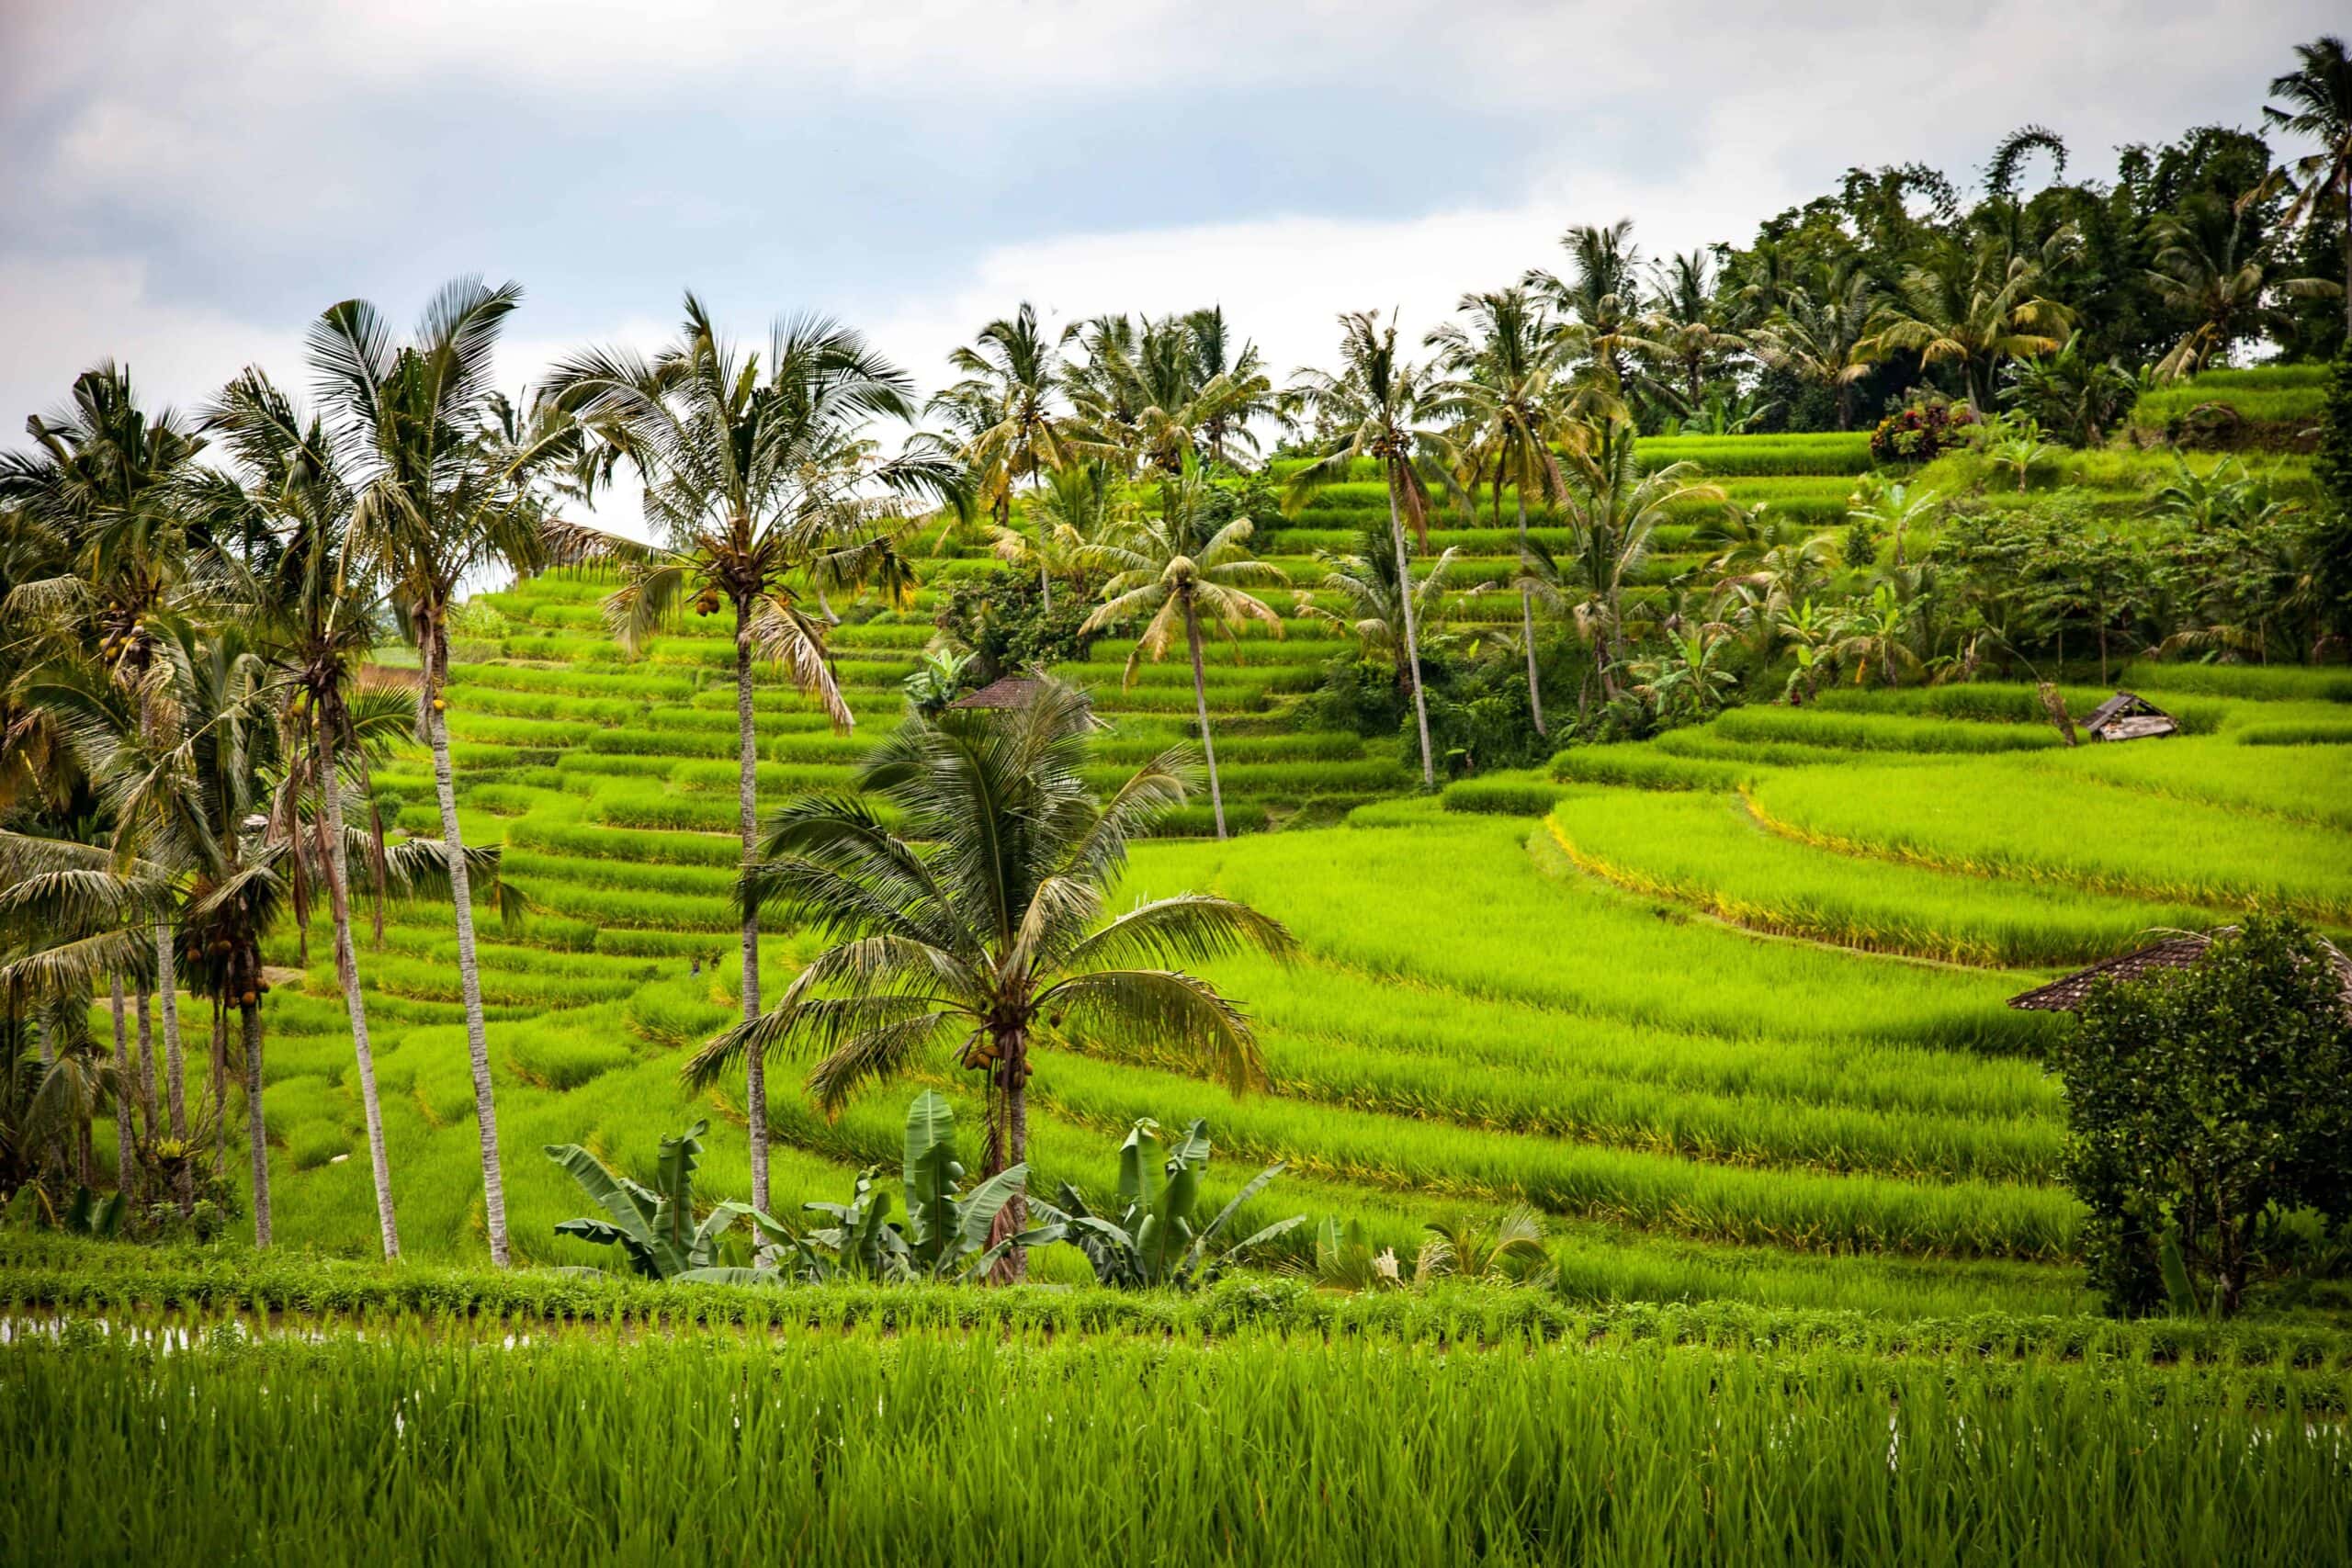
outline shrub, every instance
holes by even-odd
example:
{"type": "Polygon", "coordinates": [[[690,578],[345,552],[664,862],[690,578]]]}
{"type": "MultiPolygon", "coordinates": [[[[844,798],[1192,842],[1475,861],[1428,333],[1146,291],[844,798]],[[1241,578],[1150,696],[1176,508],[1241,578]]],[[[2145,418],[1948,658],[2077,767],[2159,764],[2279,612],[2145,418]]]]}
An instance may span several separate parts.
{"type": "Polygon", "coordinates": [[[1965,443],[1977,423],[1976,414],[1964,403],[1952,403],[1937,396],[1914,403],[1883,418],[1870,435],[1870,450],[1873,459],[1882,464],[1927,462],[1965,443]]]}

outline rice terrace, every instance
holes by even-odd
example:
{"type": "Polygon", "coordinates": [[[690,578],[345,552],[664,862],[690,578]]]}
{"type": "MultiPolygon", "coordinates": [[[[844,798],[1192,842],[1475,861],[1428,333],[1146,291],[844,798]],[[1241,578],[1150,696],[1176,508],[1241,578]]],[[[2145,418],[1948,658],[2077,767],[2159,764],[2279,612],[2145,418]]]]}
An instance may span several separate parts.
{"type": "Polygon", "coordinates": [[[2303,26],[2233,82],[2228,114],[2113,149],[2031,122],[1939,173],[1885,118],[1802,198],[1679,254],[1591,210],[1523,254],[1464,245],[1427,320],[1330,290],[1299,368],[1231,294],[1122,310],[1115,270],[1069,299],[1005,298],[917,358],[840,314],[661,287],[603,332],[495,280],[309,293],[266,355],[148,374],[95,338],[0,454],[0,1562],[2346,1562],[2352,1541],[2352,59],[2303,26]]]}

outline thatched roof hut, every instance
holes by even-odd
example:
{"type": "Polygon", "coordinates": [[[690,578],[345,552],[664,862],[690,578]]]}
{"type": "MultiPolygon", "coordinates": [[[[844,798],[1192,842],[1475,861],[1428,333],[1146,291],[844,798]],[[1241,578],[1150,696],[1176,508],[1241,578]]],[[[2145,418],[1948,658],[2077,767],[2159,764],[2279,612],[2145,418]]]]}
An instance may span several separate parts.
{"type": "Polygon", "coordinates": [[[948,705],[953,709],[1018,709],[1029,706],[1046,684],[1041,679],[1028,676],[1005,676],[948,705]]]}
{"type": "MultiPolygon", "coordinates": [[[[2183,933],[2094,964],[2008,999],[2008,1007],[2027,1010],[2079,1012],[2093,986],[2102,979],[2127,983],[2144,980],[2165,970],[2188,968],[2202,961],[2216,938],[2235,933],[2237,927],[2225,927],[2210,933],[2183,933]]],[[[2318,939],[2323,954],[2335,973],[2339,992],[2347,1010],[2352,1010],[2352,959],[2325,939],[2318,939]]]]}
{"type": "Polygon", "coordinates": [[[2084,728],[2094,740],[2109,741],[2168,736],[2178,733],[2178,726],[2173,717],[2136,694],[2119,692],[2097,708],[2084,722],[2084,728]]]}

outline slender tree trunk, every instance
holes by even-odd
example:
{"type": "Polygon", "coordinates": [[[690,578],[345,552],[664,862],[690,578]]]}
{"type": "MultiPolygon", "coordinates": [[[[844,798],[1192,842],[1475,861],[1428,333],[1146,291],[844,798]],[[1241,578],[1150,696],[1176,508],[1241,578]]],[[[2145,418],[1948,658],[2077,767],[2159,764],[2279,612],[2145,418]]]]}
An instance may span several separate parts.
{"type": "MultiPolygon", "coordinates": [[[[1027,1032],[1023,1028],[996,1031],[997,1059],[992,1066],[1000,1103],[1001,1124],[991,1121],[983,1176],[992,1176],[1012,1166],[1026,1162],[1026,1129],[1027,1032]]],[[[990,1246],[1027,1229],[1026,1186],[1014,1195],[991,1227],[990,1246]]],[[[989,1275],[993,1283],[1016,1283],[1026,1277],[1026,1250],[1013,1247],[989,1275]]]]}
{"type": "Polygon", "coordinates": [[[1221,841],[1228,836],[1221,799],[1221,791],[1205,696],[1202,641],[1196,616],[1188,604],[1184,615],[1195,689],[1196,709],[1208,777],[1216,837],[1221,841]]]}
{"type": "Polygon", "coordinates": [[[356,969],[348,897],[347,853],[341,796],[335,733],[341,713],[318,715],[322,790],[324,805],[327,882],[334,935],[335,965],[353,1039],[384,1256],[388,1260],[399,1257],[400,1246],[365,1000],[356,969]]]}
{"type": "MultiPolygon", "coordinates": [[[[749,604],[739,600],[737,606],[736,674],[739,734],[739,826],[742,874],[748,876],[755,863],[757,809],[756,777],[757,750],[749,604]]],[[[752,1207],[764,1213],[770,1209],[769,1144],[763,1054],[756,1049],[746,1050],[746,1110],[750,1156],[752,1207]]],[[[746,1023],[762,1013],[758,911],[748,899],[742,910],[741,1006],[746,1023]]],[[[763,1258],[767,1247],[763,1240],[760,1252],[763,1258]]]]}
{"type": "Polygon", "coordinates": [[[1415,711],[1425,792],[1436,788],[1425,697],[1419,667],[1414,585],[1401,526],[1396,497],[1396,477],[1393,469],[1388,476],[1388,507],[1392,541],[1398,570],[1400,601],[1405,636],[1405,655],[1415,711]]]}
{"type": "Polygon", "coordinates": [[[54,1068],[56,1061],[52,1022],[48,1017],[44,1016],[38,1020],[36,1026],[39,1059],[44,1069],[54,1068]]]}
{"type": "Polygon", "coordinates": [[[169,921],[159,917],[154,924],[157,968],[156,992],[160,1002],[164,1063],[164,1077],[173,1137],[185,1140],[188,1134],[184,1073],[184,1062],[176,996],[175,959],[173,932],[169,921]]]}
{"type": "MultiPolygon", "coordinates": [[[[1532,589],[1521,583],[1522,626],[1528,683],[1533,726],[1538,736],[1549,736],[1544,716],[1533,624],[1532,589]]],[[[1524,493],[1524,478],[1522,474],[1517,499],[1517,520],[1519,549],[1523,566],[1527,557],[1528,544],[1527,511],[1524,493]]]]}
{"type": "Polygon", "coordinates": [[[110,1010],[114,1042],[114,1059],[117,1075],[116,1116],[118,1126],[118,1156],[117,1187],[119,1192],[135,1195],[138,1184],[136,1134],[132,1113],[133,1084],[126,1032],[124,991],[119,975],[108,975],[110,1010]]]}
{"type": "Polygon", "coordinates": [[[423,697],[455,913],[459,969],[484,1179],[486,1233],[494,1267],[508,1267],[510,1257],[492,1074],[486,1042],[469,875],[457,807],[445,714],[437,705],[447,677],[447,641],[438,617],[428,623],[423,697]]]}
{"type": "Polygon", "coordinates": [[[226,1101],[228,1082],[227,1050],[227,999],[216,998],[211,1005],[209,1062],[214,1115],[215,1137],[215,1176],[225,1178],[227,1156],[227,1128],[226,1101]]]}
{"type": "Polygon", "coordinates": [[[272,1244],[272,1224],[266,1131],[263,1105],[263,1060],[264,1034],[260,1006],[255,1003],[239,1002],[243,1030],[245,1082],[253,1181],[255,1247],[266,1249],[272,1244]]]}
{"type": "Polygon", "coordinates": [[[1040,575],[1042,609],[1045,614],[1050,615],[1052,608],[1051,598],[1050,573],[1045,561],[1041,548],[1040,558],[1040,575]]]}
{"type": "Polygon", "coordinates": [[[141,1123],[148,1137],[153,1140],[158,1122],[157,1095],[153,1044],[151,992],[143,984],[136,988],[136,1034],[138,1048],[137,1079],[141,1112],[141,1123]]]}

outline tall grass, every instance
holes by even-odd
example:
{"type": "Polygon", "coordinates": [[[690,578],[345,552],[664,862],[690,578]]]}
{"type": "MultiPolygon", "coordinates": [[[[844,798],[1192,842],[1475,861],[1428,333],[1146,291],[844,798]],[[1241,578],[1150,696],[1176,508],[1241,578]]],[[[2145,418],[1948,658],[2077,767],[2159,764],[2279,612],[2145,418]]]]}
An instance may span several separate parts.
{"type": "Polygon", "coordinates": [[[574,1336],[502,1348],[403,1335],[249,1344],[231,1331],[178,1351],[89,1331],[0,1353],[0,1442],[40,1483],[0,1492],[0,1533],[19,1561],[448,1562],[584,1562],[735,1560],[754,1541],[809,1563],[1101,1562],[1349,1563],[1939,1561],[2299,1562],[2340,1555],[2352,1541],[2352,1495],[2341,1427],[2312,1414],[2320,1385],[2298,1376],[2029,1365],[1964,1375],[1825,1348],[1776,1358],[1657,1345],[1490,1355],[1244,1332],[1210,1345],[1088,1337],[861,1329],[824,1336],[632,1343],[574,1336]]]}

